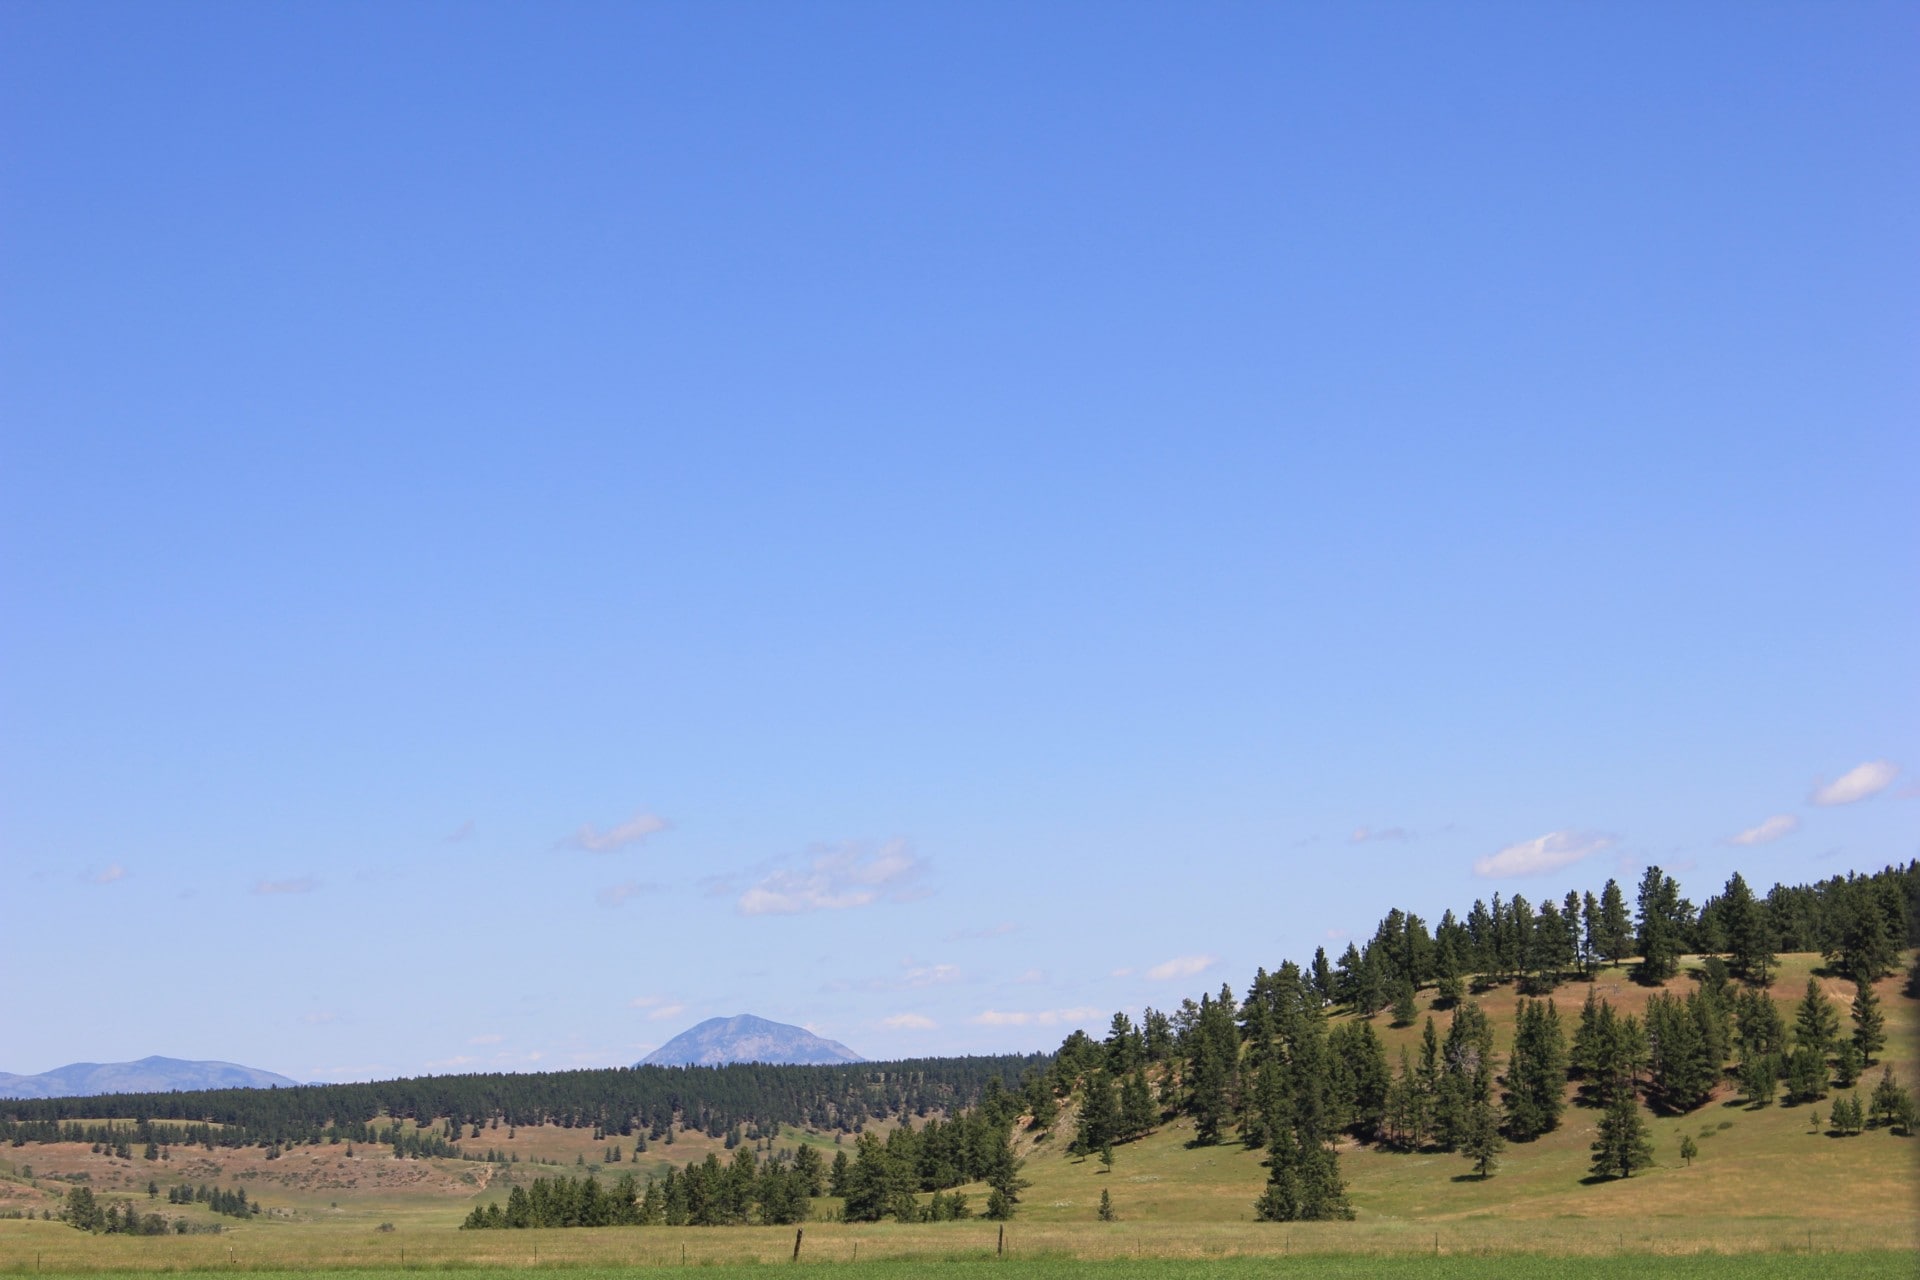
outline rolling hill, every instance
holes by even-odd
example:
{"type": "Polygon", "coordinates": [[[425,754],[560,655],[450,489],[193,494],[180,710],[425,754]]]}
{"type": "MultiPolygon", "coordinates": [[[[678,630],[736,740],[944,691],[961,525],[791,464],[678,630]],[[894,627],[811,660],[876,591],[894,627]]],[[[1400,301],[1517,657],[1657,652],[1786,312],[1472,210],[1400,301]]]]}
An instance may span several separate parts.
{"type": "Polygon", "coordinates": [[[222,1061],[193,1061],[151,1056],[133,1062],[111,1063],[77,1062],[32,1076],[0,1072],[0,1098],[49,1098],[239,1088],[295,1087],[299,1082],[271,1072],[222,1061]]]}

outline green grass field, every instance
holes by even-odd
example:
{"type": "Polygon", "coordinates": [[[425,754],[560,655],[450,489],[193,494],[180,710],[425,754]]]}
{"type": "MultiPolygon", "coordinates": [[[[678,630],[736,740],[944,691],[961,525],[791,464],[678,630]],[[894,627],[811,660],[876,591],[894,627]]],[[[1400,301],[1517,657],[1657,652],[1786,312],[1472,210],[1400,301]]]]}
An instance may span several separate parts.
{"type": "MultiPolygon", "coordinates": [[[[1137,1258],[1092,1261],[1060,1256],[1033,1258],[955,1257],[849,1262],[801,1262],[798,1271],[829,1272],[842,1280],[885,1280],[932,1271],[951,1280],[1049,1280],[1070,1276],[1080,1280],[1255,1280],[1273,1275],[1315,1280],[1534,1280],[1630,1280],[1641,1277],[1681,1280],[1891,1280],[1913,1275],[1913,1256],[1895,1252],[1843,1254],[1695,1255],[1620,1255],[1604,1259],[1527,1256],[1477,1256],[1380,1258],[1331,1255],[1293,1257],[1183,1259],[1137,1258]]],[[[766,1264],[671,1265],[646,1268],[650,1273],[713,1280],[743,1280],[768,1274],[766,1264]]],[[[397,1280],[421,1272],[418,1268],[334,1272],[338,1280],[397,1280]]],[[[567,1272],[578,1280],[612,1280],[633,1275],[636,1267],[598,1267],[567,1272]]],[[[211,1280],[236,1274],[229,1268],[174,1273],[186,1280],[211,1280]]],[[[248,1271],[253,1276],[299,1275],[303,1272],[248,1271]]]]}
{"type": "MultiPolygon", "coordinates": [[[[1040,1258],[1110,1259],[1116,1277],[1152,1257],[1169,1277],[1238,1257],[1316,1259],[1314,1274],[1360,1274],[1331,1255],[1358,1258],[1357,1267],[1456,1265],[1447,1259],[1526,1258],[1534,1275],[1548,1258],[1673,1260],[1661,1274],[1715,1274],[1725,1257],[1802,1276],[1837,1256],[1899,1259],[1898,1274],[1913,1275],[1920,1250],[1920,1142],[1877,1130],[1842,1140],[1813,1127],[1811,1117],[1831,1105],[1746,1107],[1727,1089],[1689,1116],[1652,1118],[1657,1165],[1627,1181],[1589,1183],[1585,1177],[1595,1112],[1572,1106],[1555,1134],[1509,1148],[1495,1177],[1481,1182],[1459,1156],[1391,1153],[1346,1143],[1341,1162],[1357,1217],[1353,1223],[1271,1225],[1250,1220],[1265,1177],[1259,1153],[1231,1143],[1196,1149],[1185,1120],[1117,1149],[1114,1170],[1066,1155],[1067,1118],[1049,1139],[1022,1138],[1029,1186],[1007,1241],[1022,1274],[1040,1258]],[[1701,1152],[1689,1168],[1676,1156],[1681,1135],[1693,1135],[1701,1152]],[[1096,1221],[1101,1190],[1109,1191],[1121,1221],[1096,1221]]],[[[587,1129],[490,1130],[466,1146],[519,1153],[519,1164],[393,1159],[383,1148],[295,1147],[273,1161],[260,1151],[176,1149],[170,1161],[118,1160],[75,1143],[0,1149],[0,1213],[57,1208],[73,1174],[84,1174],[97,1195],[223,1229],[222,1234],[145,1238],[84,1235],[56,1222],[0,1217],[0,1272],[264,1271],[543,1266],[587,1269],[703,1263],[723,1269],[785,1263],[793,1249],[791,1228],[682,1228],[465,1232],[455,1229],[473,1204],[502,1199],[511,1185],[551,1174],[657,1172],[722,1148],[719,1141],[691,1132],[632,1159],[632,1139],[595,1140],[587,1129]],[[243,1187],[266,1211],[249,1222],[218,1218],[202,1207],[167,1205],[163,1189],[181,1182],[243,1187]],[[606,1147],[617,1140],[630,1159],[600,1167],[606,1147]]],[[[808,1225],[802,1262],[852,1267],[913,1258],[962,1270],[991,1251],[995,1227],[978,1221],[942,1224],[808,1225]]],[[[1889,1038],[1885,1059],[1909,1087],[1920,1086],[1920,1006],[1891,978],[1881,985],[1889,1038]]],[[[1773,994],[1785,1007],[1799,999],[1816,958],[1785,957],[1773,994]]],[[[1503,1048],[1511,1042],[1515,994],[1503,987],[1480,996],[1503,1048]]],[[[1619,1008],[1643,1009],[1648,993],[1612,970],[1597,985],[1619,1008]]],[[[1574,983],[1557,1000],[1570,1028],[1587,988],[1574,983]]],[[[1381,1028],[1392,1058],[1419,1035],[1414,1028],[1381,1028]]],[[[785,1132],[780,1145],[806,1140],[831,1153],[833,1136],[785,1132]]],[[[1835,999],[1851,999],[1848,984],[1822,979],[1835,999]]],[[[987,1189],[966,1188],[978,1209],[987,1189]]]]}

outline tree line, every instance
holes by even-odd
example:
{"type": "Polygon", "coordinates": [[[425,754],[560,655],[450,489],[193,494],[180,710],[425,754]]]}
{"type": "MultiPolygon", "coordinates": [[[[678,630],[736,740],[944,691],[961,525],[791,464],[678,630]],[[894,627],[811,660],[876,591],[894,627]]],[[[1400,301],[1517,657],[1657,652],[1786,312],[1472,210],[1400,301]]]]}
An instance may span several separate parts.
{"type": "Polygon", "coordinates": [[[677,1125],[721,1137],[737,1128],[764,1129],[783,1124],[852,1134],[872,1119],[957,1113],[979,1101],[990,1081],[1009,1087],[1046,1057],[1035,1053],[819,1066],[736,1064],[717,1067],[639,1067],[592,1071],[470,1074],[350,1084],[45,1099],[0,1099],[0,1142],[85,1141],[195,1143],[211,1148],[399,1140],[402,1155],[457,1154],[456,1139],[483,1128],[552,1124],[626,1138],[640,1132],[661,1140],[677,1125]],[[383,1121],[448,1122],[447,1150],[441,1150],[417,1129],[400,1129],[383,1121]],[[105,1120],[130,1121],[131,1127],[102,1125],[105,1120]]]}
{"type": "Polygon", "coordinates": [[[843,1200],[839,1216],[849,1222],[954,1220],[974,1216],[967,1197],[952,1188],[983,1180],[990,1185],[984,1212],[989,1218],[1010,1219],[1025,1183],[1010,1143],[1018,1108],[1011,1094],[996,1090],[980,1106],[944,1122],[935,1117],[918,1129],[905,1120],[883,1140],[872,1130],[857,1135],[851,1159],[843,1147],[829,1166],[811,1144],[761,1154],[754,1146],[736,1146],[729,1161],[714,1153],[656,1178],[627,1173],[604,1188],[595,1176],[536,1178],[530,1186],[513,1186],[504,1202],[475,1207],[462,1225],[467,1230],[590,1226],[683,1226],[778,1225],[807,1221],[815,1198],[829,1193],[843,1200]]]}

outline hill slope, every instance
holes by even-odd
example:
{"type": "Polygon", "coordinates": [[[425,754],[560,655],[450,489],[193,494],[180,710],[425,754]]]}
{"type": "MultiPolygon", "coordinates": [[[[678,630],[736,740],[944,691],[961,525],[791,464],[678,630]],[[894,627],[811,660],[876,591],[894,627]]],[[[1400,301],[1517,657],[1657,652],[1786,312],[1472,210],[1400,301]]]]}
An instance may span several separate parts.
{"type": "Polygon", "coordinates": [[[116,1093],[146,1093],[210,1089],[292,1087],[299,1082],[274,1073],[222,1061],[189,1061],[153,1055],[130,1063],[74,1063],[32,1076],[0,1072],[0,1097],[41,1098],[88,1096],[116,1093]]]}
{"type": "Polygon", "coordinates": [[[643,1059],[639,1065],[682,1066],[708,1066],[747,1062],[808,1065],[824,1065],[867,1060],[843,1044],[820,1037],[800,1027],[743,1014],[728,1018],[711,1018],[679,1034],[643,1059]]]}

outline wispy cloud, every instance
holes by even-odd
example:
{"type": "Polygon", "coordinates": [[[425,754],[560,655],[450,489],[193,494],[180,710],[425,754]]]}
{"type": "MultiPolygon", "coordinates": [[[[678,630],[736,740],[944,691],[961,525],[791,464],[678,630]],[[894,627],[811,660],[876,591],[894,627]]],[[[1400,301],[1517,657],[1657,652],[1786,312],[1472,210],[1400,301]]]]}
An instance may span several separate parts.
{"type": "Polygon", "coordinates": [[[90,874],[85,878],[91,883],[97,885],[105,885],[115,883],[127,878],[128,873],[122,865],[115,863],[98,872],[90,874]]]}
{"type": "Polygon", "coordinates": [[[1156,981],[1195,977],[1218,962],[1218,957],[1208,954],[1195,954],[1176,957],[1146,969],[1146,977],[1156,981]]]}
{"type": "Polygon", "coordinates": [[[330,1024],[338,1020],[338,1014],[332,1011],[312,1011],[301,1015],[300,1021],[305,1024],[317,1026],[330,1024]]]}
{"type": "Polygon", "coordinates": [[[1480,858],[1474,864],[1474,874],[1487,878],[1521,877],[1544,873],[1562,868],[1613,846],[1616,842],[1612,837],[1596,833],[1563,830],[1549,833],[1530,840],[1510,845],[1491,855],[1480,858]]]}
{"type": "Polygon", "coordinates": [[[900,981],[901,985],[908,987],[922,987],[945,984],[959,981],[963,973],[956,965],[941,963],[930,965],[909,967],[900,981]]]}
{"type": "Polygon", "coordinates": [[[917,1013],[906,1012],[889,1015],[881,1019],[881,1025],[895,1029],[927,1030],[937,1028],[937,1023],[932,1019],[917,1013]]]}
{"type": "Polygon", "coordinates": [[[1034,1011],[1007,1011],[988,1009],[974,1016],[971,1021],[976,1024],[986,1026],[1051,1026],[1073,1023],[1087,1023],[1097,1020],[1102,1016],[1099,1010],[1090,1006],[1034,1011]]]}
{"type": "Polygon", "coordinates": [[[870,852],[854,843],[815,847],[801,866],[775,869],[745,891],[735,905],[742,915],[798,914],[820,910],[840,910],[887,902],[907,901],[926,894],[917,884],[926,865],[909,851],[904,841],[895,839],[870,852]]]}
{"type": "Polygon", "coordinates": [[[625,822],[603,832],[590,824],[583,825],[575,832],[556,842],[555,849],[570,849],[596,853],[612,852],[636,844],[657,833],[669,829],[670,825],[666,820],[647,810],[641,810],[625,822]]]}
{"type": "Polygon", "coordinates": [[[1729,838],[1727,844],[1750,846],[1768,843],[1793,833],[1801,826],[1800,819],[1795,815],[1783,814],[1769,817],[1759,824],[1729,838]]]}
{"type": "Polygon", "coordinates": [[[467,1042],[469,1045],[480,1046],[488,1046],[501,1044],[505,1038],[501,1033],[487,1033],[470,1037],[467,1042]]]}
{"type": "Polygon", "coordinates": [[[426,1061],[423,1065],[428,1071],[438,1071],[463,1067],[475,1063],[478,1059],[470,1055],[458,1054],[450,1057],[426,1061]]]}
{"type": "Polygon", "coordinates": [[[944,941],[951,942],[978,940],[985,940],[1009,935],[1017,931],[1018,926],[1011,922],[1004,922],[990,927],[958,930],[945,935],[944,941]]]}
{"type": "Polygon", "coordinates": [[[621,883],[604,887],[596,892],[595,901],[604,908],[618,908],[631,898],[660,890],[661,885],[649,882],[626,881],[621,883]]]}
{"type": "Polygon", "coordinates": [[[629,1007],[646,1011],[646,1017],[650,1020],[662,1020],[676,1016],[685,1011],[686,1006],[681,1002],[670,997],[654,995],[636,997],[629,1001],[629,1007]]]}
{"type": "Polygon", "coordinates": [[[1038,984],[1046,981],[1046,974],[1039,968],[1030,968],[1011,980],[1015,984],[1038,984]]]}
{"type": "Polygon", "coordinates": [[[1404,842],[1414,838],[1414,833],[1402,827],[1373,828],[1366,826],[1359,826],[1353,831],[1349,838],[1349,843],[1358,844],[1372,842],[1404,842]]]}
{"type": "Polygon", "coordinates": [[[260,880],[255,883],[251,892],[258,895],[304,894],[314,892],[319,886],[319,882],[312,877],[299,877],[280,881],[260,880]]]}
{"type": "Polygon", "coordinates": [[[1878,760],[1860,764],[1831,782],[1818,785],[1810,797],[1811,804],[1826,807],[1850,804],[1866,799],[1888,787],[1900,773],[1900,767],[1889,760],[1878,760]]]}

